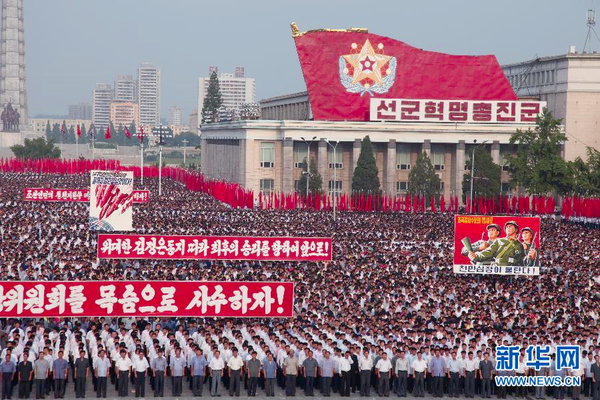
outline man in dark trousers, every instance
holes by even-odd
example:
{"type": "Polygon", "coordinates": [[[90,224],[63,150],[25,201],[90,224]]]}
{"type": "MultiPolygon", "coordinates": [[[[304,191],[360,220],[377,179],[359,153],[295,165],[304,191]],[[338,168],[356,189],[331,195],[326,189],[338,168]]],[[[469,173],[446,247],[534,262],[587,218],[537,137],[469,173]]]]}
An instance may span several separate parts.
{"type": "Polygon", "coordinates": [[[8,399],[10,400],[12,396],[12,382],[14,378],[16,371],[16,367],[15,363],[11,360],[11,356],[10,352],[7,352],[5,359],[0,366],[0,369],[2,381],[2,400],[8,399]]]}
{"type": "Polygon", "coordinates": [[[48,361],[44,358],[44,354],[40,352],[40,356],[34,363],[34,372],[36,388],[36,399],[44,399],[46,391],[45,388],[46,381],[49,375],[50,370],[50,366],[48,361]]]}
{"type": "Polygon", "coordinates": [[[65,390],[65,382],[67,377],[68,371],[68,362],[63,357],[63,352],[61,349],[58,353],[58,357],[53,363],[53,377],[55,382],[54,389],[55,398],[64,398],[65,390]]]}
{"type": "Polygon", "coordinates": [[[257,387],[258,385],[258,381],[260,377],[262,367],[261,363],[257,358],[257,352],[252,350],[251,359],[247,361],[246,365],[246,369],[248,376],[249,385],[248,386],[248,396],[256,396],[257,387]]]}
{"type": "Polygon", "coordinates": [[[140,350],[136,356],[135,362],[133,362],[133,369],[135,376],[135,397],[145,397],[145,381],[147,369],[149,368],[149,364],[145,356],[144,352],[140,350]]]}
{"type": "Polygon", "coordinates": [[[128,392],[129,376],[132,365],[131,360],[127,356],[126,350],[122,349],[120,352],[120,356],[115,363],[115,367],[117,371],[118,397],[128,397],[128,392]]]}
{"type": "Polygon", "coordinates": [[[86,380],[88,376],[89,364],[89,360],[85,356],[85,351],[81,350],[80,353],[80,357],[76,359],[74,367],[74,372],[75,388],[76,398],[85,398],[85,392],[86,380]]]}
{"type": "Polygon", "coordinates": [[[30,396],[31,384],[33,377],[33,364],[28,359],[29,349],[25,349],[23,355],[23,361],[19,363],[17,367],[19,386],[19,398],[24,399],[28,399],[30,396]]]}
{"type": "Polygon", "coordinates": [[[492,363],[489,359],[489,353],[486,352],[484,356],[484,360],[480,361],[479,370],[479,375],[482,382],[482,398],[490,398],[491,394],[491,384],[493,377],[494,371],[494,367],[492,363]]]}
{"type": "Polygon", "coordinates": [[[208,363],[205,357],[204,357],[202,349],[198,347],[196,350],[196,356],[193,357],[190,363],[191,374],[192,378],[192,391],[194,396],[202,396],[203,390],[203,384],[205,379],[206,373],[206,368],[208,363]]]}
{"type": "Polygon", "coordinates": [[[313,352],[308,349],[308,357],[303,362],[303,372],[305,379],[305,396],[314,396],[314,384],[317,374],[318,362],[313,357],[313,352]]]}
{"type": "Polygon", "coordinates": [[[593,400],[600,400],[600,356],[596,355],[595,358],[595,363],[591,365],[592,385],[592,396],[593,400]]]}
{"type": "Polygon", "coordinates": [[[155,383],[154,393],[154,397],[164,397],[164,379],[165,373],[167,366],[167,361],[163,354],[162,348],[158,350],[158,357],[152,360],[152,371],[155,383]]]}
{"type": "Polygon", "coordinates": [[[104,350],[100,350],[99,357],[95,360],[94,365],[95,374],[97,378],[97,388],[96,392],[97,398],[106,398],[107,384],[107,379],[111,364],[110,360],[107,358],[104,350]]]}

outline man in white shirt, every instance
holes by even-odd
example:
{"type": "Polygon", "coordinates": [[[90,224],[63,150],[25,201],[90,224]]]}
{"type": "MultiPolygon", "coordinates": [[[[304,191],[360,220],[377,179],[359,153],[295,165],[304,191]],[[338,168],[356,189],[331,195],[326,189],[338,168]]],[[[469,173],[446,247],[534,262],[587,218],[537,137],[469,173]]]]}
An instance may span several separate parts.
{"type": "Polygon", "coordinates": [[[465,382],[465,397],[470,398],[474,398],[475,382],[475,378],[476,372],[478,368],[479,363],[474,357],[473,352],[470,351],[468,354],[468,358],[464,361],[463,368],[464,366],[465,382]]]}
{"type": "Polygon", "coordinates": [[[232,353],[232,355],[229,359],[227,363],[229,376],[230,378],[229,395],[233,396],[234,392],[237,397],[241,396],[240,395],[240,379],[243,372],[244,361],[238,352],[238,349],[234,347],[232,353]]]}
{"type": "Polygon", "coordinates": [[[395,372],[397,379],[396,385],[397,395],[400,397],[407,397],[407,380],[409,368],[409,362],[405,355],[405,350],[400,350],[400,356],[396,359],[395,372]]]}
{"type": "Polygon", "coordinates": [[[413,361],[412,366],[413,376],[414,382],[413,395],[416,397],[424,397],[424,377],[427,372],[427,362],[423,358],[420,350],[417,354],[417,359],[413,361]]]}
{"type": "Polygon", "coordinates": [[[340,395],[343,397],[350,397],[350,376],[351,366],[354,362],[350,356],[351,355],[350,351],[346,351],[344,357],[339,360],[338,365],[340,373],[341,378],[341,382],[340,395]]]}
{"type": "Polygon", "coordinates": [[[376,373],[378,380],[378,391],[380,396],[389,397],[389,383],[392,367],[391,363],[386,352],[382,352],[382,358],[376,363],[376,373]]]}
{"type": "Polygon", "coordinates": [[[138,356],[133,364],[134,373],[135,379],[135,393],[136,397],[145,397],[145,382],[146,372],[149,367],[149,364],[145,356],[144,352],[140,350],[138,353],[138,356]]]}
{"type": "Polygon", "coordinates": [[[368,350],[365,350],[359,360],[360,380],[360,392],[361,396],[370,396],[370,386],[371,374],[373,366],[373,363],[368,350]]]}
{"type": "Polygon", "coordinates": [[[214,353],[212,358],[209,363],[209,372],[211,379],[211,396],[220,396],[220,382],[222,374],[224,367],[224,362],[220,355],[220,351],[216,350],[214,353]]]}
{"type": "Polygon", "coordinates": [[[119,397],[126,397],[128,394],[128,390],[129,374],[132,366],[132,362],[127,356],[126,350],[122,349],[120,352],[120,357],[116,360],[115,365],[117,370],[118,386],[118,393],[119,397]]]}

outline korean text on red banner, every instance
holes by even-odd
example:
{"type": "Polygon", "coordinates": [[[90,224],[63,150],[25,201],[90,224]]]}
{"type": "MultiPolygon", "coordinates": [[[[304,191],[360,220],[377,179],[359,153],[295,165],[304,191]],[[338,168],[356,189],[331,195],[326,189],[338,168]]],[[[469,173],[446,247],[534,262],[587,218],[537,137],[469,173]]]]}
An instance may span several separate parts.
{"type": "MultiPolygon", "coordinates": [[[[65,202],[89,202],[89,189],[60,189],[38,188],[25,188],[23,200],[26,201],[42,201],[65,202]]],[[[149,199],[149,190],[133,190],[133,203],[148,203],[149,199]]]]}
{"type": "Polygon", "coordinates": [[[331,238],[302,238],[278,237],[189,236],[106,234],[98,234],[98,258],[107,258],[150,259],[196,259],[219,260],[310,261],[330,261],[332,257],[331,238]]]}
{"type": "Polygon", "coordinates": [[[0,283],[0,318],[13,317],[27,318],[34,317],[114,316],[207,317],[293,317],[294,285],[289,282],[219,282],[197,281],[124,281],[34,282],[5,281],[0,283]]]}

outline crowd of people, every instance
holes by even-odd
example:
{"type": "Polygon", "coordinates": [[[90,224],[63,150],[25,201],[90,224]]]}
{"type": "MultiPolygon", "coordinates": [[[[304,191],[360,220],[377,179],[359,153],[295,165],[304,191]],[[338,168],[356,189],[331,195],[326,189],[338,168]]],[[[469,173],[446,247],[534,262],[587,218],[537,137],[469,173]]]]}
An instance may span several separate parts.
{"type": "Polygon", "coordinates": [[[550,217],[541,219],[541,276],[525,277],[455,275],[452,270],[453,238],[453,215],[445,214],[339,213],[335,221],[331,213],[299,210],[283,211],[234,210],[203,193],[189,191],[177,182],[163,180],[163,198],[157,199],[156,179],[145,179],[145,187],[151,191],[150,203],[134,205],[134,228],[138,234],[153,234],[333,237],[333,259],[332,263],[171,260],[97,260],[96,235],[88,228],[88,206],[84,203],[23,202],[23,188],[88,188],[90,176],[21,174],[0,174],[0,271],[4,280],[152,280],[291,281],[296,283],[294,319],[139,318],[9,319],[1,321],[2,398],[28,398],[35,387],[36,399],[49,394],[61,399],[67,390],[82,398],[93,388],[97,397],[105,397],[114,387],[119,396],[180,396],[221,395],[221,385],[231,395],[280,394],[295,396],[297,385],[307,397],[318,391],[324,396],[412,395],[505,397],[507,392],[493,383],[496,347],[509,344],[518,346],[571,344],[581,345],[583,361],[579,370],[558,370],[555,365],[540,371],[523,367],[515,375],[570,375],[582,377],[582,390],[551,387],[528,391],[523,388],[508,391],[513,396],[559,397],[600,396],[600,230],[550,217]]]}

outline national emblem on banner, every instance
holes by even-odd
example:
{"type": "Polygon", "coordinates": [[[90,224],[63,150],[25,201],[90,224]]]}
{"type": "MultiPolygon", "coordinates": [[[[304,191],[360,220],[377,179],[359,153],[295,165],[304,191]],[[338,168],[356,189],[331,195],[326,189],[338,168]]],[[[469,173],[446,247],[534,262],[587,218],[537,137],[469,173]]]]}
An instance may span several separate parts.
{"type": "Polygon", "coordinates": [[[362,97],[366,92],[373,96],[373,93],[384,94],[388,92],[394,83],[395,79],[397,65],[397,61],[395,57],[389,56],[383,54],[384,45],[380,42],[377,46],[377,50],[375,50],[368,39],[361,46],[356,43],[351,44],[352,53],[345,55],[339,56],[339,74],[341,83],[349,93],[360,93],[362,97]]]}

